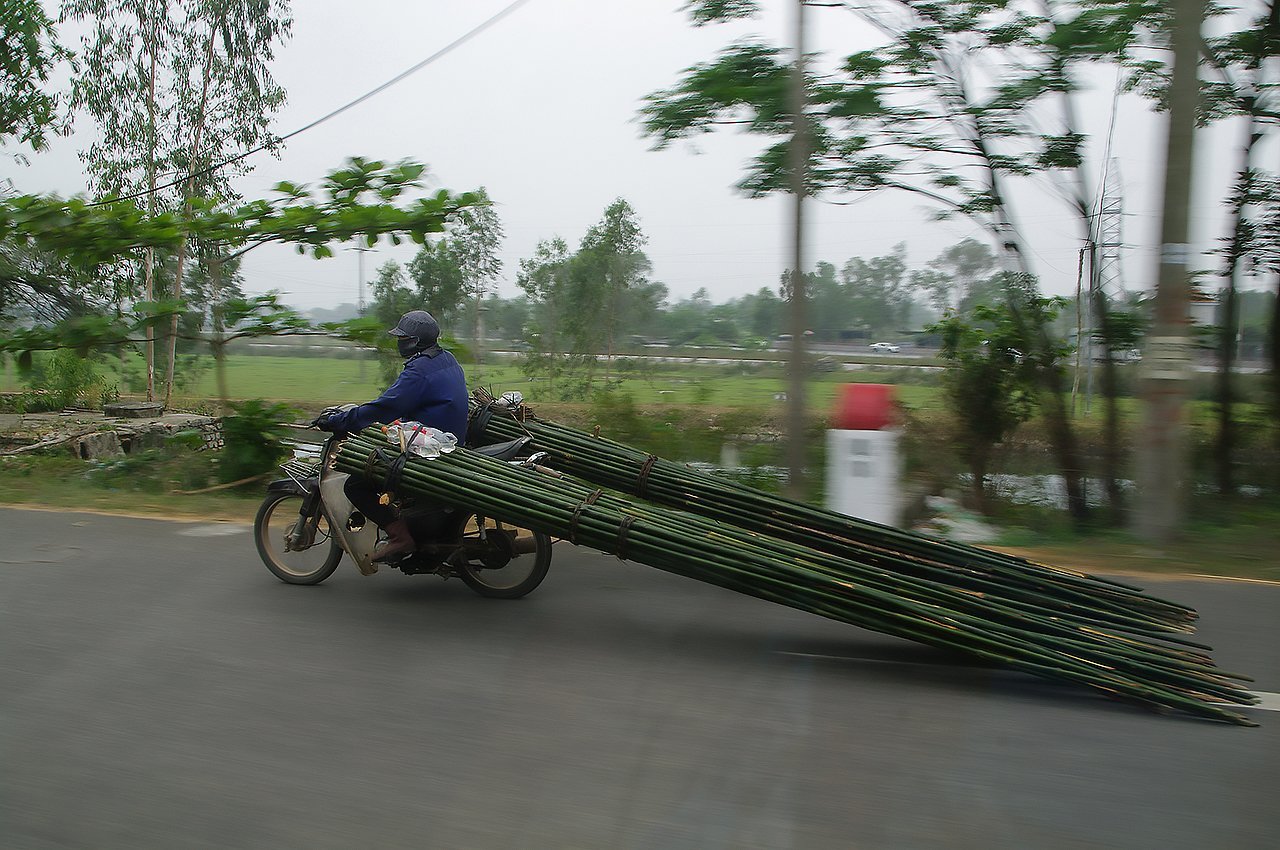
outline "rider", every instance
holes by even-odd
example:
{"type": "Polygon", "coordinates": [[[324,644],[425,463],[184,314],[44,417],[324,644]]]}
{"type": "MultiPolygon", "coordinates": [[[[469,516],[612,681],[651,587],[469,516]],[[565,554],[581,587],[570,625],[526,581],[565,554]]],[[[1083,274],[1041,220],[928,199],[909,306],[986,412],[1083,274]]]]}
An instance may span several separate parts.
{"type": "MultiPolygon", "coordinates": [[[[464,372],[452,354],[438,345],[440,329],[437,320],[425,310],[416,310],[404,314],[389,334],[396,337],[399,354],[406,359],[402,372],[393,384],[375,400],[344,411],[332,411],[322,414],[315,424],[322,430],[343,433],[357,432],[374,423],[388,424],[395,420],[414,421],[450,433],[462,444],[465,438],[468,413],[468,398],[464,372]]],[[[364,515],[386,531],[387,540],[375,550],[374,560],[384,560],[413,551],[417,547],[406,522],[395,507],[378,502],[382,491],[369,481],[353,476],[346,483],[347,497],[364,515]]]]}

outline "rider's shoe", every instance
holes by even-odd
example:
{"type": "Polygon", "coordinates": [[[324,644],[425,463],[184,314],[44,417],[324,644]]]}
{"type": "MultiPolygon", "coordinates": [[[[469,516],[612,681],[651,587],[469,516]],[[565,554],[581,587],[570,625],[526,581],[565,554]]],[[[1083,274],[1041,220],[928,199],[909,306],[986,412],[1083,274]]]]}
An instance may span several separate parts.
{"type": "Polygon", "coordinates": [[[406,521],[398,519],[384,527],[388,538],[376,547],[371,561],[382,562],[394,559],[400,556],[412,553],[417,548],[406,521]]]}

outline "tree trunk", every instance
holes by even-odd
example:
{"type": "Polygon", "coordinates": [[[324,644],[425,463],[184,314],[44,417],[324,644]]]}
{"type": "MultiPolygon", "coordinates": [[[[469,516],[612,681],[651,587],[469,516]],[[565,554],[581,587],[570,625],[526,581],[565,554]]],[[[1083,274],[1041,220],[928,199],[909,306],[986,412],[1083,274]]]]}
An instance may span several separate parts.
{"type": "MultiPolygon", "coordinates": [[[[146,364],[146,395],[147,401],[155,401],[155,332],[154,325],[149,322],[145,329],[145,338],[144,353],[146,364]]],[[[145,252],[144,269],[144,296],[147,302],[154,301],[154,249],[148,247],[145,252]]],[[[153,194],[154,192],[154,167],[150,171],[150,183],[153,194]]],[[[153,203],[150,212],[154,214],[153,203]]]]}
{"type": "Polygon", "coordinates": [[[476,308],[476,313],[474,327],[474,353],[477,364],[483,364],[483,345],[482,340],[485,332],[483,316],[484,312],[483,299],[483,288],[482,284],[477,283],[476,308]]]}
{"type": "Polygon", "coordinates": [[[1118,369],[1114,354],[1114,332],[1110,317],[1109,302],[1101,287],[1095,287],[1092,300],[1098,334],[1103,339],[1103,357],[1101,373],[1101,388],[1105,406],[1103,461],[1102,476],[1112,522],[1117,524],[1123,521],[1123,495],[1119,485],[1120,471],[1123,460],[1118,399],[1118,369]]]}
{"type": "Polygon", "coordinates": [[[224,416],[230,412],[229,389],[226,375],[225,354],[225,340],[217,339],[211,342],[214,357],[216,382],[219,399],[219,415],[224,416]]]}
{"type": "Polygon", "coordinates": [[[1235,492],[1232,464],[1237,438],[1237,430],[1234,418],[1234,369],[1237,356],[1238,292],[1237,281],[1242,259],[1248,248],[1248,205],[1254,152],[1262,134],[1258,131],[1253,98],[1248,96],[1241,105],[1250,113],[1246,122],[1241,167],[1237,180],[1237,195],[1231,208],[1231,237],[1223,273],[1223,299],[1218,351],[1219,369],[1217,377],[1218,433],[1214,448],[1214,462],[1216,482],[1220,495],[1231,496],[1235,492]]]}
{"type": "Polygon", "coordinates": [[[216,253],[210,264],[210,289],[213,339],[211,344],[213,349],[220,415],[226,415],[229,411],[229,392],[226,378],[225,355],[226,338],[220,293],[221,288],[222,260],[216,253]]]}
{"type": "MultiPolygon", "coordinates": [[[[1123,504],[1119,481],[1123,459],[1120,432],[1117,367],[1113,355],[1114,337],[1110,319],[1108,296],[1102,288],[1101,271],[1098,254],[1101,246],[1100,202],[1098,206],[1098,214],[1094,214],[1095,198],[1091,197],[1089,175],[1081,160],[1074,167],[1073,205],[1083,227],[1089,264],[1089,306],[1094,316],[1093,324],[1104,345],[1101,387],[1104,403],[1104,443],[1101,474],[1107,496],[1110,518],[1115,524],[1122,521],[1123,504]]],[[[1071,89],[1067,88],[1062,95],[1061,104],[1066,132],[1076,132],[1080,126],[1071,89]]],[[[1060,452],[1071,466],[1082,467],[1069,421],[1065,425],[1069,447],[1060,452]]],[[[1076,482],[1080,503],[1072,513],[1078,519],[1083,519],[1086,510],[1082,482],[1076,482]]],[[[1065,80],[1069,77],[1065,56],[1060,53],[1055,61],[1055,74],[1065,80]]],[[[1093,367],[1092,340],[1088,340],[1087,350],[1090,360],[1084,367],[1091,371],[1093,367]]],[[[1050,5],[1045,3],[1046,17],[1054,17],[1050,5]]],[[[1077,353],[1083,341],[1077,337],[1077,353]]],[[[1104,174],[1108,163],[1104,161],[1102,165],[1104,174]]],[[[1073,482],[1068,481],[1068,493],[1073,482]]]]}
{"type": "Polygon", "coordinates": [[[1084,335],[1083,313],[1085,303],[1087,299],[1083,291],[1083,273],[1086,248],[1081,248],[1078,253],[1077,285],[1075,292],[1076,326],[1076,340],[1075,361],[1071,395],[1071,416],[1077,416],[1077,401],[1080,385],[1080,378],[1082,370],[1082,353],[1085,347],[1083,343],[1084,335]]]}
{"type": "Polygon", "coordinates": [[[1236,330],[1238,307],[1235,274],[1239,258],[1233,254],[1228,260],[1229,270],[1225,280],[1221,316],[1221,326],[1218,330],[1219,343],[1218,347],[1219,365],[1216,381],[1218,432],[1213,451],[1216,486],[1221,496],[1231,497],[1235,491],[1233,469],[1232,465],[1237,435],[1234,420],[1234,377],[1233,372],[1236,356],[1236,330]]]}
{"type": "Polygon", "coordinates": [[[788,497],[800,501],[809,496],[809,486],[805,471],[808,447],[806,397],[807,384],[805,338],[807,318],[805,271],[805,203],[811,156],[812,132],[807,119],[805,2],[799,0],[795,7],[795,57],[791,73],[788,97],[793,129],[788,158],[790,190],[793,199],[791,277],[789,323],[792,338],[787,357],[786,430],[786,450],[788,476],[785,491],[788,497]]]}
{"type": "Polygon", "coordinates": [[[1148,353],[1141,382],[1142,419],[1137,468],[1138,495],[1135,522],[1137,532],[1147,543],[1164,545],[1178,538],[1187,517],[1191,473],[1187,445],[1187,420],[1190,380],[1191,342],[1188,315],[1190,278],[1187,264],[1197,105],[1201,91],[1199,76],[1205,0],[1174,0],[1167,31],[1174,64],[1168,93],[1169,115],[1166,130],[1159,259],[1152,327],[1147,340],[1148,353]]]}
{"type": "Polygon", "coordinates": [[[556,381],[560,366],[560,359],[556,334],[558,303],[554,300],[548,300],[547,333],[546,337],[547,353],[550,360],[550,367],[548,371],[550,382],[549,390],[551,398],[559,398],[556,394],[556,381]]]}
{"type": "MultiPolygon", "coordinates": [[[[216,26],[211,21],[207,43],[202,88],[187,166],[190,174],[185,187],[185,210],[189,214],[191,210],[190,200],[194,187],[196,164],[205,124],[209,85],[214,54],[216,26]]],[[[169,331],[169,358],[165,394],[165,407],[169,405],[171,399],[175,374],[177,341],[179,324],[179,314],[175,312],[171,320],[169,331]]],[[[182,293],[182,285],[187,244],[185,239],[179,246],[176,265],[173,293],[174,301],[180,300],[182,293]]]]}
{"type": "MultiPolygon", "coordinates": [[[[1273,421],[1280,421],[1280,273],[1274,274],[1276,285],[1276,296],[1273,302],[1273,309],[1268,336],[1268,342],[1270,373],[1273,408],[1273,421]]],[[[1275,429],[1276,450],[1280,450],[1280,424],[1275,429]]]]}
{"type": "Polygon", "coordinates": [[[990,446],[969,451],[969,463],[971,479],[971,494],[974,501],[974,507],[985,517],[990,517],[992,513],[992,507],[985,481],[990,451],[990,446]]]}
{"type": "Polygon", "coordinates": [[[614,337],[616,321],[616,312],[617,290],[615,285],[610,285],[609,290],[609,304],[606,331],[606,357],[605,380],[606,387],[610,385],[614,352],[614,337]]]}
{"type": "MultiPolygon", "coordinates": [[[[1083,478],[1084,471],[1068,408],[1069,387],[1064,385],[1063,375],[1056,363],[1049,362],[1053,346],[1046,327],[1041,324],[1029,326],[1024,308],[1016,293],[1006,291],[1006,300],[1023,336],[1040,353],[1032,352],[1036,378],[1053,448],[1066,489],[1069,513],[1078,524],[1089,517],[1083,478]]],[[[950,106],[959,115],[972,115],[969,143],[986,171],[991,205],[990,220],[987,227],[997,241],[1006,271],[1015,271],[1031,280],[1035,278],[1003,192],[1001,175],[979,118],[971,112],[972,102],[965,87],[966,76],[962,69],[949,62],[943,66],[954,83],[950,106]]]]}
{"type": "MultiPolygon", "coordinates": [[[[157,32],[159,17],[152,24],[152,31],[148,46],[149,60],[148,93],[147,97],[148,135],[147,179],[148,183],[147,207],[150,218],[155,216],[156,168],[156,158],[158,145],[155,116],[155,88],[157,69],[157,32]]],[[[144,354],[146,363],[146,400],[155,401],[155,329],[149,322],[145,330],[144,354]]],[[[144,267],[144,297],[149,302],[154,301],[154,248],[148,247],[145,252],[144,267]]]]}

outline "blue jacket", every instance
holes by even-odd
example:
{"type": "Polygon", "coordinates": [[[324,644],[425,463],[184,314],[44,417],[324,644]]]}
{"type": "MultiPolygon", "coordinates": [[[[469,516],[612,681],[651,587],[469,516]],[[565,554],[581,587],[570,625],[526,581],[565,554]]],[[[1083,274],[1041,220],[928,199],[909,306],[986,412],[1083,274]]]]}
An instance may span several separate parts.
{"type": "Polygon", "coordinates": [[[465,440],[468,415],[468,394],[463,370],[451,353],[443,349],[437,348],[410,358],[396,381],[377,399],[336,415],[328,421],[333,431],[354,433],[374,423],[388,424],[397,419],[408,421],[414,420],[454,435],[460,444],[465,440]]]}

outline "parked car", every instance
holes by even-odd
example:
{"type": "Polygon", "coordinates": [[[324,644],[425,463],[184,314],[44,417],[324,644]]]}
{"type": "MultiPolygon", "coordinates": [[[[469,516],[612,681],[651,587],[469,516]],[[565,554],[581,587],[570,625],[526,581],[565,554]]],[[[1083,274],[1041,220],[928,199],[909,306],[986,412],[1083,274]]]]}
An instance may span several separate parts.
{"type": "Polygon", "coordinates": [[[885,342],[878,342],[870,345],[871,350],[880,353],[898,353],[900,350],[900,346],[896,344],[885,342]]]}

